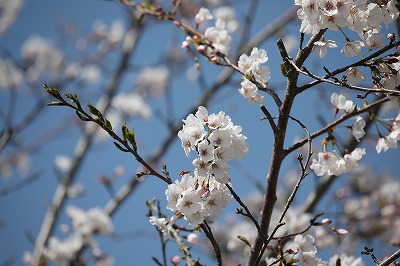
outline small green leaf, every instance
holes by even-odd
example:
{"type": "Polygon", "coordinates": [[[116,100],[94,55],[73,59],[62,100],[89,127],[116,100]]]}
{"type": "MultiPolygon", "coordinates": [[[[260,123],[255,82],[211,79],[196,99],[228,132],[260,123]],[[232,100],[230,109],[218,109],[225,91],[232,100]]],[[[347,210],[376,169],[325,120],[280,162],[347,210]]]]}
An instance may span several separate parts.
{"type": "Polygon", "coordinates": [[[288,73],[284,64],[280,64],[280,69],[283,76],[287,77],[288,75],[288,73]]]}
{"type": "Polygon", "coordinates": [[[105,126],[110,130],[112,130],[112,125],[110,121],[106,119],[105,122],[105,126]]]}
{"type": "Polygon", "coordinates": [[[57,99],[61,100],[62,98],[62,97],[57,89],[53,88],[49,88],[47,84],[43,84],[43,86],[46,92],[57,99]]]}
{"type": "Polygon", "coordinates": [[[135,152],[137,152],[137,145],[135,139],[135,135],[134,130],[133,128],[129,135],[128,140],[132,145],[135,152]]]}
{"type": "Polygon", "coordinates": [[[122,135],[124,140],[127,140],[129,138],[129,134],[130,134],[129,130],[125,122],[122,126],[122,135]]]}
{"type": "Polygon", "coordinates": [[[102,113],[95,107],[89,103],[87,105],[89,109],[90,113],[91,113],[96,116],[102,119],[103,117],[102,113]]]}
{"type": "Polygon", "coordinates": [[[48,106],[64,106],[66,105],[61,102],[51,102],[46,105],[48,106]]]}
{"type": "Polygon", "coordinates": [[[83,116],[80,112],[76,111],[76,115],[78,116],[80,120],[86,122],[91,120],[83,116]]]}
{"type": "Polygon", "coordinates": [[[158,259],[154,257],[151,257],[156,264],[160,266],[161,266],[164,264],[160,263],[158,259]]]}
{"type": "Polygon", "coordinates": [[[243,242],[250,247],[251,247],[251,245],[247,239],[245,237],[238,235],[237,238],[243,242]]]}
{"type": "Polygon", "coordinates": [[[80,105],[79,99],[78,98],[76,94],[68,93],[66,93],[65,96],[66,98],[70,99],[72,103],[74,103],[78,105],[80,105]]]}
{"type": "Polygon", "coordinates": [[[120,151],[125,152],[130,152],[128,150],[124,148],[119,144],[117,142],[113,142],[114,144],[120,151]]]}

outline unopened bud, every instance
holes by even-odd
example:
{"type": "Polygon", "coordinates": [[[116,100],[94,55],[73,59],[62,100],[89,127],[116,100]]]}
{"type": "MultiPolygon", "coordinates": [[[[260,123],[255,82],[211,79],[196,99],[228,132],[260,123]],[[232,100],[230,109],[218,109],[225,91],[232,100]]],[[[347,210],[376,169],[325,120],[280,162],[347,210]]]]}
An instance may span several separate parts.
{"type": "Polygon", "coordinates": [[[178,265],[179,264],[181,260],[180,256],[176,255],[177,256],[174,256],[170,258],[170,262],[174,265],[178,265]]]}
{"type": "Polygon", "coordinates": [[[193,233],[190,233],[187,237],[187,242],[188,242],[192,244],[196,244],[198,242],[198,238],[197,234],[193,233]]]}
{"type": "Polygon", "coordinates": [[[204,54],[206,49],[207,48],[203,45],[200,45],[197,47],[197,51],[202,54],[204,54]]]}
{"type": "Polygon", "coordinates": [[[340,235],[344,235],[348,234],[348,231],[346,229],[341,228],[333,230],[338,234],[340,235]]]}
{"type": "Polygon", "coordinates": [[[332,223],[332,221],[330,219],[326,218],[325,218],[320,222],[324,225],[328,225],[332,223]]]}

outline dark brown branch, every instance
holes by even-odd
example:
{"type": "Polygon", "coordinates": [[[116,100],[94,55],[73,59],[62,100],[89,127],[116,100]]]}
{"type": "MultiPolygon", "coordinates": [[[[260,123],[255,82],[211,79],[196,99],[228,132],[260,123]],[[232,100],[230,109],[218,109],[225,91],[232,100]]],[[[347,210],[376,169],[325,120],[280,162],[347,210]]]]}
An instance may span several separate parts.
{"type": "Polygon", "coordinates": [[[400,249],[395,252],[395,253],[390,256],[385,260],[378,265],[380,266],[388,266],[392,263],[397,259],[400,258],[400,249]]]}
{"type": "MultiPolygon", "coordinates": [[[[374,109],[391,99],[390,97],[385,97],[383,98],[378,100],[371,104],[360,109],[344,115],[338,119],[321,129],[316,132],[312,133],[310,136],[311,139],[314,139],[319,136],[328,132],[333,128],[345,121],[355,116],[366,112],[374,109]]],[[[285,155],[289,154],[295,150],[303,146],[308,140],[308,136],[285,150],[285,155]]]]}
{"type": "Polygon", "coordinates": [[[276,126],[275,121],[274,123],[273,118],[269,112],[264,105],[260,105],[260,107],[262,111],[265,115],[273,131],[274,135],[277,134],[278,130],[278,128],[276,126]]]}
{"type": "Polygon", "coordinates": [[[231,193],[234,198],[239,204],[246,212],[247,213],[243,213],[243,214],[252,220],[258,231],[262,236],[265,242],[267,242],[267,236],[265,235],[264,234],[261,229],[260,226],[254,216],[253,216],[248,208],[237,194],[229,184],[226,184],[227,188],[229,189],[231,193]]]}
{"type": "MultiPolygon", "coordinates": [[[[341,68],[339,68],[322,77],[323,79],[327,79],[340,73],[341,73],[345,72],[348,68],[352,67],[361,66],[363,65],[370,60],[379,56],[393,48],[400,45],[400,41],[399,41],[388,45],[372,54],[369,56],[362,59],[358,61],[341,68]]],[[[323,81],[316,80],[300,87],[299,88],[299,93],[300,93],[316,85],[321,83],[323,81]]]]}
{"type": "Polygon", "coordinates": [[[217,263],[218,266],[222,266],[223,265],[222,260],[221,252],[217,241],[214,237],[212,233],[211,229],[208,225],[206,221],[202,221],[204,222],[199,226],[204,230],[206,236],[212,244],[217,263]]]}
{"type": "MultiPolygon", "coordinates": [[[[281,106],[277,124],[278,131],[274,138],[274,144],[272,152],[272,156],[269,167],[268,173],[266,179],[266,192],[263,207],[261,214],[261,220],[260,225],[264,234],[267,236],[273,209],[277,198],[276,192],[281,165],[285,157],[285,153],[283,149],[288,121],[294,99],[297,93],[297,82],[299,74],[285,59],[289,57],[282,40],[278,40],[277,44],[287,73],[287,81],[285,97],[281,106]]],[[[298,52],[294,63],[300,68],[311,52],[315,41],[320,39],[325,30],[321,30],[319,33],[312,37],[304,48],[298,52]]],[[[248,264],[250,266],[255,266],[262,254],[265,247],[263,249],[263,240],[261,234],[258,234],[249,259],[248,264]]]]}

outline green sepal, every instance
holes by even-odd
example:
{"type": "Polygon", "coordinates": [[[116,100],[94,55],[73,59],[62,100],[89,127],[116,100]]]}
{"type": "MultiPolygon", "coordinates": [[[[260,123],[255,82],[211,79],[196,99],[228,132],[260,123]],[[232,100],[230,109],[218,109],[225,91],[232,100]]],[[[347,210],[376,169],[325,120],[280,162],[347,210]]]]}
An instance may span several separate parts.
{"type": "Polygon", "coordinates": [[[247,239],[245,237],[238,235],[237,238],[243,242],[248,246],[251,247],[251,245],[247,239]]]}
{"type": "Polygon", "coordinates": [[[46,105],[48,106],[65,106],[65,104],[61,102],[51,102],[46,105]]]}
{"type": "Polygon", "coordinates": [[[128,128],[125,122],[123,125],[122,123],[122,135],[124,140],[127,140],[129,136],[130,133],[128,128]]]}
{"type": "Polygon", "coordinates": [[[128,140],[129,142],[132,146],[135,152],[137,151],[137,145],[135,139],[135,135],[134,130],[133,128],[130,132],[126,124],[125,122],[122,126],[122,132],[123,138],[124,140],[128,140]]]}
{"type": "Polygon", "coordinates": [[[100,118],[102,120],[103,120],[103,116],[101,112],[95,107],[89,103],[88,102],[87,106],[89,109],[90,113],[91,113],[96,116],[100,118]]]}
{"type": "Polygon", "coordinates": [[[161,266],[164,265],[160,262],[159,261],[157,258],[152,256],[152,258],[151,256],[152,260],[158,265],[161,266]]]}
{"type": "Polygon", "coordinates": [[[76,111],[76,114],[80,120],[86,122],[91,120],[83,116],[80,112],[76,111]]]}
{"type": "Polygon", "coordinates": [[[105,119],[105,126],[110,130],[114,129],[112,127],[112,126],[111,122],[109,120],[105,119]]]}
{"type": "Polygon", "coordinates": [[[117,142],[113,142],[114,144],[120,151],[124,152],[128,152],[130,151],[124,148],[119,144],[117,142]]]}
{"type": "Polygon", "coordinates": [[[46,92],[57,99],[62,100],[62,97],[57,89],[53,88],[49,88],[47,84],[43,84],[43,88],[44,88],[46,92]]]}
{"type": "Polygon", "coordinates": [[[77,95],[75,94],[70,93],[66,93],[65,96],[67,98],[71,100],[71,102],[77,104],[79,107],[80,105],[80,103],[77,95]]]}

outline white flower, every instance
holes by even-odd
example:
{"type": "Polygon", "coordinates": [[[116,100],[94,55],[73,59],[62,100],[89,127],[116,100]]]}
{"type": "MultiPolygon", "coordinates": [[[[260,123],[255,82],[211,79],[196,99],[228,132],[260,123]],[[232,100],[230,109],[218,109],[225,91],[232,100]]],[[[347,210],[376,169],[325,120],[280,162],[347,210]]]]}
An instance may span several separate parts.
{"type": "Polygon", "coordinates": [[[99,233],[102,234],[108,234],[114,231],[114,227],[110,218],[102,209],[98,208],[93,208],[88,210],[87,214],[89,222],[93,232],[99,233]]]}
{"type": "Polygon", "coordinates": [[[116,111],[121,112],[126,116],[131,117],[140,117],[146,119],[150,117],[152,113],[150,106],[145,101],[142,96],[135,92],[133,93],[121,93],[115,96],[112,101],[112,106],[116,111]]]}
{"type": "Polygon", "coordinates": [[[336,109],[341,110],[345,110],[346,113],[348,113],[354,110],[356,107],[351,100],[346,100],[346,97],[340,94],[334,93],[331,95],[331,102],[336,109]]]}
{"type": "Polygon", "coordinates": [[[172,239],[171,232],[172,227],[169,223],[165,218],[159,218],[154,216],[150,216],[149,218],[149,222],[153,225],[157,227],[159,231],[161,231],[166,238],[168,239],[172,239]]]}
{"type": "Polygon", "coordinates": [[[231,145],[232,141],[230,133],[228,130],[223,130],[215,129],[210,135],[208,139],[214,146],[222,147],[226,147],[231,145]]]}
{"type": "Polygon", "coordinates": [[[196,244],[198,241],[198,237],[196,233],[190,233],[187,237],[187,241],[192,244],[196,244]]]}
{"type": "Polygon", "coordinates": [[[247,54],[242,54],[239,58],[238,62],[238,66],[240,70],[242,70],[245,74],[250,73],[250,72],[252,68],[253,62],[253,58],[246,55],[247,54]]]}
{"type": "Polygon", "coordinates": [[[312,159],[312,165],[309,167],[314,171],[317,176],[322,176],[326,173],[329,175],[338,175],[342,174],[337,164],[337,160],[338,161],[340,157],[339,156],[335,150],[331,151],[333,152],[319,152],[318,155],[318,160],[314,159],[312,159]]]}
{"type": "Polygon", "coordinates": [[[258,81],[262,83],[268,83],[269,79],[270,79],[270,74],[271,74],[270,70],[268,66],[261,66],[261,63],[259,62],[255,63],[253,63],[252,69],[252,73],[256,79],[258,81]]]}
{"type": "Polygon", "coordinates": [[[364,43],[360,41],[356,40],[354,41],[348,41],[342,49],[342,50],[340,51],[344,53],[346,57],[350,57],[357,56],[361,51],[361,49],[364,45],[364,43]]]}
{"type": "Polygon", "coordinates": [[[355,139],[359,142],[360,140],[365,134],[364,128],[366,124],[365,120],[360,116],[357,116],[355,121],[352,126],[352,131],[351,131],[355,139]]]}
{"type": "Polygon", "coordinates": [[[201,7],[197,14],[195,16],[195,23],[199,25],[200,24],[206,21],[213,19],[213,15],[212,17],[210,10],[206,8],[202,7],[201,7]]]}
{"type": "Polygon", "coordinates": [[[201,141],[198,146],[198,151],[199,155],[204,162],[207,162],[213,160],[214,155],[213,153],[214,149],[213,145],[206,140],[202,141],[201,141]]]}
{"type": "Polygon", "coordinates": [[[294,242],[296,244],[300,251],[305,252],[317,252],[317,249],[314,243],[315,240],[313,236],[309,235],[304,235],[306,236],[300,235],[296,235],[294,242]]]}
{"type": "Polygon", "coordinates": [[[378,141],[376,146],[376,150],[378,154],[382,152],[382,151],[386,152],[389,148],[396,148],[397,146],[397,141],[396,141],[393,139],[384,137],[380,137],[378,141]]]}
{"type": "Polygon", "coordinates": [[[227,29],[231,32],[232,32],[236,31],[239,27],[239,22],[236,18],[235,10],[233,7],[229,6],[223,6],[216,8],[213,12],[217,20],[222,20],[225,24],[227,29]]]}
{"type": "Polygon", "coordinates": [[[57,155],[54,159],[54,163],[56,168],[60,173],[64,174],[68,173],[72,165],[72,161],[71,158],[65,155],[57,155]]]}
{"type": "Polygon", "coordinates": [[[203,222],[204,218],[204,214],[203,210],[198,210],[197,212],[185,215],[184,218],[189,224],[193,225],[197,225],[203,222]]]}
{"type": "Polygon", "coordinates": [[[177,206],[180,210],[183,215],[188,215],[193,214],[199,211],[200,211],[201,207],[201,199],[195,192],[186,190],[187,191],[185,191],[181,193],[182,197],[178,199],[177,206]]]}
{"type": "Polygon", "coordinates": [[[336,48],[337,46],[337,45],[336,41],[328,40],[326,41],[318,41],[314,42],[313,51],[314,52],[316,52],[322,59],[327,53],[327,48],[336,48]]]}
{"type": "Polygon", "coordinates": [[[163,66],[159,66],[155,67],[146,67],[141,70],[137,77],[136,83],[136,87],[135,92],[145,98],[148,97],[158,97],[162,95],[168,87],[169,81],[170,72],[167,67],[163,66]]]}
{"type": "Polygon", "coordinates": [[[262,49],[258,49],[257,47],[254,47],[251,52],[250,56],[254,61],[255,62],[264,63],[268,61],[267,53],[266,50],[262,49]]]}
{"type": "Polygon", "coordinates": [[[60,240],[55,237],[50,237],[48,242],[48,246],[44,250],[45,255],[51,260],[58,264],[62,265],[68,262],[77,251],[83,246],[82,239],[79,235],[76,234],[71,236],[64,240],[60,240]]]}
{"type": "Polygon", "coordinates": [[[239,90],[240,94],[245,98],[248,99],[253,97],[257,95],[258,89],[256,85],[250,81],[246,79],[245,80],[241,82],[241,87],[239,90]]]}
{"type": "Polygon", "coordinates": [[[345,74],[347,78],[347,83],[351,85],[355,85],[357,82],[361,82],[365,80],[365,78],[362,72],[358,71],[359,70],[355,67],[351,67],[346,70],[345,74]]]}

